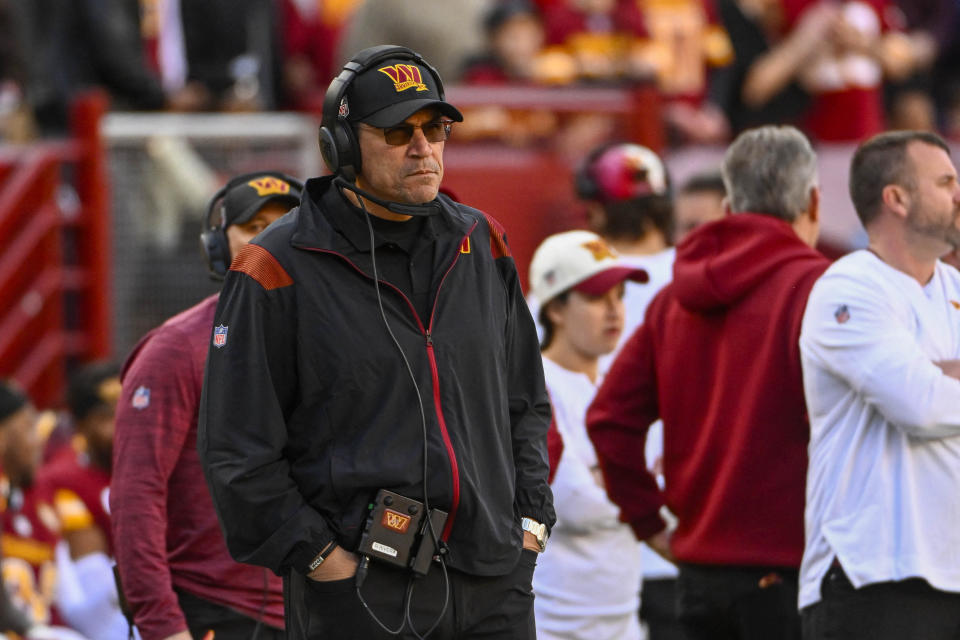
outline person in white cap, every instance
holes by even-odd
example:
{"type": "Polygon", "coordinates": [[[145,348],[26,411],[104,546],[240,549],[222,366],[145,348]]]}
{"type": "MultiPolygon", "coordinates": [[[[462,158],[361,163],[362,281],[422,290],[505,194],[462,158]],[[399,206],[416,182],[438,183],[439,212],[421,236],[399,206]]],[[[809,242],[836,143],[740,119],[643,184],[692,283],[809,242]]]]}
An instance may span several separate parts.
{"type": "Polygon", "coordinates": [[[625,312],[623,299],[626,280],[645,282],[649,278],[645,271],[626,265],[601,237],[589,231],[570,231],[548,237],[535,252],[530,266],[530,280],[534,295],[543,302],[539,314],[544,333],[542,345],[544,373],[553,408],[556,427],[565,444],[552,485],[557,516],[549,547],[544,553],[534,579],[536,621],[539,640],[566,638],[635,640],[641,637],[638,617],[640,568],[639,545],[629,526],[619,521],[619,509],[606,497],[593,448],[587,436],[584,418],[600,377],[599,358],[615,349],[624,326],[625,312]]]}

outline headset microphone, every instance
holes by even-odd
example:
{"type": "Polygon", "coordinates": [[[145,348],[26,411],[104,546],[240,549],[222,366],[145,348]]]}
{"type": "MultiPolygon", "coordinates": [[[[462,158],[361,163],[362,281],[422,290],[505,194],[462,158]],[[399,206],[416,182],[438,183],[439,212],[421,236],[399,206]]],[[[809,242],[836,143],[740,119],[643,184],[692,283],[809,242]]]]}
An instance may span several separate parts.
{"type": "Polygon", "coordinates": [[[333,181],[338,187],[351,191],[360,196],[396,214],[412,216],[419,216],[423,217],[435,215],[441,213],[441,204],[436,200],[421,204],[409,204],[387,201],[379,198],[359,188],[354,184],[339,176],[336,176],[333,181]]]}

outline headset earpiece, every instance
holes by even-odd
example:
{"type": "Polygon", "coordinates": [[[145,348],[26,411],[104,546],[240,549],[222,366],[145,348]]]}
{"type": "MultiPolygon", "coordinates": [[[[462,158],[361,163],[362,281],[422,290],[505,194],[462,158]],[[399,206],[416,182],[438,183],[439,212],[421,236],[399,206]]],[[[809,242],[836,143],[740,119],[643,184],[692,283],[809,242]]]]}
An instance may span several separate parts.
{"type": "Polygon", "coordinates": [[[381,45],[365,49],[345,64],[341,72],[329,85],[323,102],[322,119],[318,137],[321,154],[330,172],[353,183],[360,171],[362,159],[355,131],[346,118],[346,114],[341,115],[341,105],[354,78],[373,66],[387,59],[396,58],[408,59],[425,68],[433,77],[436,83],[438,94],[441,100],[445,98],[442,80],[434,67],[424,60],[422,56],[409,48],[393,45],[381,45]]]}
{"type": "Polygon", "coordinates": [[[299,180],[282,172],[265,171],[247,173],[234,177],[216,192],[209,202],[203,218],[203,228],[200,235],[200,244],[207,268],[212,279],[217,280],[224,280],[232,259],[224,224],[224,218],[221,212],[216,221],[213,220],[218,205],[222,199],[231,189],[255,178],[266,176],[277,178],[286,182],[298,192],[291,194],[297,197],[304,191],[304,184],[299,180]]]}
{"type": "Polygon", "coordinates": [[[331,172],[344,178],[353,183],[361,167],[361,156],[357,139],[352,126],[346,121],[338,118],[330,127],[322,126],[319,133],[321,154],[331,172]]]}
{"type": "Polygon", "coordinates": [[[207,268],[212,278],[216,280],[222,280],[225,276],[232,259],[230,255],[229,244],[225,230],[219,226],[212,229],[206,229],[200,235],[201,248],[205,257],[207,268]]]}

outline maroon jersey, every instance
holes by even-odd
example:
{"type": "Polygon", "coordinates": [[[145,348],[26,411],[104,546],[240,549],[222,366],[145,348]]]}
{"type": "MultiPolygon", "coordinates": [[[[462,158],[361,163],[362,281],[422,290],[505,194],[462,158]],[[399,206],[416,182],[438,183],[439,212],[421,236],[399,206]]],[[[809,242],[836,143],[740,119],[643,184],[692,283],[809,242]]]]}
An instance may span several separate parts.
{"type": "Polygon", "coordinates": [[[125,595],[130,604],[143,640],[161,639],[187,628],[174,588],[256,618],[263,608],[264,623],[283,628],[282,584],[279,578],[263,568],[237,563],[229,556],[197,455],[197,421],[206,355],[211,340],[217,296],[212,296],[171,319],[144,337],[131,353],[122,371],[122,393],[117,407],[110,503],[115,551],[125,595]]]}
{"type": "Polygon", "coordinates": [[[86,453],[82,438],[76,437],[72,446],[63,448],[39,471],[37,483],[51,502],[59,521],[62,533],[96,527],[107,537],[108,553],[112,558],[113,550],[108,501],[109,497],[110,472],[92,465],[86,453]]]}
{"type": "Polygon", "coordinates": [[[54,551],[58,538],[58,522],[53,509],[39,487],[35,485],[24,489],[10,487],[9,481],[5,477],[0,480],[5,506],[2,518],[2,585],[11,593],[14,604],[27,611],[37,624],[57,624],[61,622],[53,607],[54,593],[56,585],[56,569],[54,551]]]}

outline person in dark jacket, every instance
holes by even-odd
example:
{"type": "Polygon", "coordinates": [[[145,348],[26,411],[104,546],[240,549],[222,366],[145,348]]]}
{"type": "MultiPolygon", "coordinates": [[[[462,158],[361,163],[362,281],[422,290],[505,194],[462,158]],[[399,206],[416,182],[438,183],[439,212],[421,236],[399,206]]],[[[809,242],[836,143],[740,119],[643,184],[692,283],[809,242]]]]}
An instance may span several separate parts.
{"type": "MultiPolygon", "coordinates": [[[[502,227],[493,218],[438,193],[443,174],[443,146],[461,112],[445,101],[440,76],[419,54],[401,47],[381,46],[360,51],[327,89],[321,131],[321,150],[333,175],[309,180],[300,205],[239,253],[227,276],[216,314],[200,409],[199,452],[230,551],[237,560],[267,566],[285,578],[288,635],[292,638],[534,638],[531,580],[537,556],[555,519],[548,480],[547,432],[551,417],[536,334],[502,227]],[[425,530],[427,571],[423,577],[370,551],[415,552],[407,537],[395,548],[363,535],[367,523],[375,534],[382,521],[367,516],[382,489],[448,514],[443,524],[425,530]]],[[[392,513],[394,526],[414,512],[392,513]]]]}
{"type": "Polygon", "coordinates": [[[795,128],[768,126],[742,133],[726,152],[722,170],[731,216],[700,226],[678,245],[673,279],[649,305],[642,325],[623,347],[588,410],[587,423],[609,495],[637,536],[678,562],[678,614],[689,640],[733,640],[749,638],[800,638],[796,583],[804,542],[803,513],[809,427],[805,409],[798,342],[804,305],[813,284],[829,261],[812,248],[820,229],[816,157],[807,139],[795,128]],[[644,457],[647,429],[657,418],[663,419],[663,491],[646,467],[644,457]],[[664,503],[677,518],[677,526],[670,536],[659,513],[664,503]]]}

